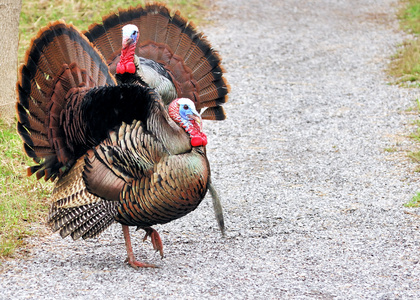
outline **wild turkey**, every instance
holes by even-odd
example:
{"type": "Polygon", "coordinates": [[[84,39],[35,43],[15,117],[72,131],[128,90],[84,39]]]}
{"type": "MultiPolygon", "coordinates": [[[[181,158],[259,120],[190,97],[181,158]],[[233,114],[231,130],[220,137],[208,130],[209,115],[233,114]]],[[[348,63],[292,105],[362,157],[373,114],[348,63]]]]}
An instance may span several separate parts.
{"type": "MultiPolygon", "coordinates": [[[[199,112],[202,108],[207,108],[201,115],[202,119],[215,120],[224,120],[226,115],[221,105],[227,101],[230,88],[223,76],[224,70],[221,65],[221,60],[219,56],[206,39],[195,27],[193,23],[182,17],[178,11],[172,12],[162,3],[147,4],[144,8],[139,5],[135,8],[121,9],[116,13],[112,13],[102,18],[102,24],[92,24],[84,33],[104,56],[109,66],[111,73],[116,77],[118,84],[136,84],[147,85],[154,88],[161,96],[166,105],[176,98],[185,97],[193,100],[199,112]]],[[[224,224],[222,208],[217,191],[210,181],[209,188],[212,196],[217,222],[224,236],[224,224]]]]}
{"type": "Polygon", "coordinates": [[[193,23],[182,17],[178,11],[172,12],[163,4],[157,3],[126,9],[121,9],[116,13],[112,13],[102,18],[102,24],[92,24],[84,34],[97,48],[105,58],[112,74],[120,74],[125,76],[116,76],[119,81],[124,83],[145,82],[158,91],[167,106],[175,98],[184,97],[193,100],[199,113],[203,108],[207,108],[201,115],[202,119],[213,120],[222,120],[226,118],[222,104],[226,102],[228,98],[229,86],[223,76],[224,70],[221,65],[221,59],[202,33],[198,31],[193,23]]]}
{"type": "Polygon", "coordinates": [[[210,167],[205,153],[206,137],[202,130],[201,119],[191,100],[184,98],[173,100],[168,107],[164,106],[160,96],[153,88],[140,84],[119,84],[109,70],[108,65],[96,48],[73,26],[58,20],[43,28],[32,41],[31,46],[26,54],[25,63],[20,69],[20,77],[17,84],[18,96],[17,108],[18,122],[18,131],[22,138],[27,155],[33,158],[37,165],[28,168],[28,175],[34,174],[39,178],[57,180],[52,196],[52,202],[48,222],[54,231],[58,229],[63,238],[69,235],[74,239],[95,237],[115,221],[122,223],[129,264],[134,267],[151,267],[155,266],[135,261],[131,247],[128,226],[136,226],[145,230],[147,236],[151,237],[154,248],[164,255],[159,234],[149,226],[156,224],[163,224],[183,216],[195,209],[206,194],[210,180],[210,167]]]}

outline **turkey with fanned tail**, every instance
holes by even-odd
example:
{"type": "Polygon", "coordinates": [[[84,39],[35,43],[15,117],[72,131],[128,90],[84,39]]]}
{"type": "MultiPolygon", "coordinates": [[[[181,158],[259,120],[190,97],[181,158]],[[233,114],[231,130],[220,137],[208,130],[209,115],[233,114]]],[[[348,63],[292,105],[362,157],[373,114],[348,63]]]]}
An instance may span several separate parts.
{"type": "Polygon", "coordinates": [[[162,242],[156,231],[149,226],[163,224],[186,215],[197,207],[207,192],[210,179],[210,169],[205,150],[207,139],[202,130],[202,121],[193,101],[184,97],[174,99],[166,106],[157,92],[146,84],[127,84],[116,80],[103,56],[86,37],[73,26],[58,20],[50,24],[39,32],[32,42],[19,73],[17,110],[18,120],[18,131],[22,138],[27,155],[33,158],[37,165],[28,168],[28,175],[34,174],[39,178],[56,180],[48,222],[54,230],[59,230],[62,237],[70,236],[74,239],[95,237],[115,221],[122,223],[129,264],[135,267],[155,267],[152,265],[136,261],[132,251],[128,226],[136,226],[146,231],[146,237],[151,237],[154,248],[163,255],[162,242]]]}
{"type": "Polygon", "coordinates": [[[225,71],[221,64],[221,59],[218,53],[213,49],[203,33],[199,32],[194,24],[186,19],[177,11],[170,11],[164,4],[155,3],[120,10],[116,13],[112,13],[102,18],[102,24],[92,24],[84,34],[99,50],[109,65],[110,73],[115,74],[118,81],[124,83],[141,83],[145,82],[162,96],[163,101],[167,106],[173,99],[184,97],[192,100],[203,119],[212,120],[224,120],[226,116],[222,104],[228,101],[229,86],[223,75],[225,71]]]}
{"type": "MultiPolygon", "coordinates": [[[[110,68],[110,72],[115,76],[118,84],[138,84],[153,87],[161,96],[166,106],[175,98],[184,97],[193,100],[203,119],[212,120],[224,120],[226,115],[222,105],[228,98],[229,86],[223,76],[224,70],[221,64],[221,59],[202,33],[198,31],[193,23],[182,17],[178,11],[172,13],[163,3],[154,3],[127,9],[121,9],[116,13],[112,13],[102,18],[102,24],[92,24],[85,34],[104,56],[110,68]]],[[[222,206],[216,189],[210,180],[208,187],[212,197],[216,217],[220,229],[223,235],[225,230],[222,206]]]]}

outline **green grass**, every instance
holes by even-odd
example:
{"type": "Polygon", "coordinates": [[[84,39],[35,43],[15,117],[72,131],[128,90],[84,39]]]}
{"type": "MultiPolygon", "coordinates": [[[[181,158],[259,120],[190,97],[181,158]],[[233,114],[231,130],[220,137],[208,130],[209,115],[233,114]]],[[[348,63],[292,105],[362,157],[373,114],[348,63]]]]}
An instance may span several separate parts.
{"type": "Polygon", "coordinates": [[[405,31],[416,34],[420,34],[420,1],[416,0],[410,0],[408,1],[404,1],[405,5],[400,11],[399,13],[399,17],[401,21],[401,26],[405,31]]]}
{"type": "MultiPolygon", "coordinates": [[[[26,166],[34,164],[31,159],[27,158],[22,149],[22,142],[16,131],[16,124],[6,124],[0,120],[0,182],[0,257],[13,256],[17,248],[23,245],[25,237],[35,234],[40,234],[44,227],[43,223],[48,211],[48,199],[52,189],[52,184],[41,181],[37,181],[35,177],[26,177],[26,166]]],[[[80,30],[86,30],[90,24],[101,21],[101,17],[112,11],[116,11],[119,7],[124,8],[140,4],[144,5],[144,1],[120,0],[105,0],[101,1],[93,0],[23,0],[19,29],[19,48],[18,52],[19,62],[23,63],[23,56],[30,44],[30,40],[37,34],[38,30],[52,21],[60,19],[73,24],[80,30]]],[[[163,2],[167,3],[170,8],[180,10],[183,16],[201,25],[204,16],[207,12],[206,0],[168,0],[163,2]]]]}
{"type": "MultiPolygon", "coordinates": [[[[87,30],[89,25],[96,22],[100,23],[103,17],[112,11],[116,11],[120,8],[127,8],[131,6],[144,5],[145,0],[104,0],[100,1],[94,0],[57,0],[53,1],[49,0],[23,0],[20,21],[19,31],[20,37],[18,58],[21,63],[23,60],[24,54],[30,43],[31,38],[35,36],[39,29],[47,25],[49,22],[61,19],[76,26],[80,30],[87,30]]],[[[159,2],[167,3],[171,9],[179,9],[182,15],[198,24],[203,21],[203,17],[207,11],[206,0],[164,0],[159,2]]]]}
{"type": "Polygon", "coordinates": [[[9,256],[13,254],[16,248],[22,244],[25,237],[37,232],[36,228],[38,224],[42,222],[45,217],[47,210],[47,198],[51,189],[51,184],[43,182],[37,182],[35,178],[27,177],[25,167],[32,162],[23,152],[22,147],[22,143],[14,127],[6,124],[0,120],[0,151],[2,154],[0,161],[0,253],[0,257],[9,256]]]}
{"type": "Polygon", "coordinates": [[[420,87],[420,43],[418,36],[420,33],[420,0],[408,0],[403,1],[403,5],[398,14],[400,21],[401,28],[406,31],[413,34],[415,38],[412,40],[406,40],[399,48],[397,52],[394,56],[388,68],[388,73],[395,78],[395,83],[405,86],[416,87],[420,87]]]}
{"type": "MultiPolygon", "coordinates": [[[[410,159],[418,165],[415,170],[415,172],[420,172],[420,151],[412,151],[407,154],[410,159]]],[[[416,120],[413,125],[415,126],[415,130],[409,135],[409,137],[420,143],[420,120],[416,120]]],[[[418,113],[420,112],[420,108],[419,105],[420,103],[418,98],[416,101],[417,105],[412,110],[418,113]]]]}
{"type": "Polygon", "coordinates": [[[389,67],[389,74],[395,78],[395,83],[398,84],[409,87],[420,87],[420,42],[416,39],[417,40],[406,41],[400,46],[395,56],[392,60],[389,67]]]}
{"type": "MultiPolygon", "coordinates": [[[[416,120],[414,123],[414,124],[416,128],[416,130],[409,135],[410,137],[411,138],[417,141],[418,142],[420,142],[420,120],[416,120]]],[[[417,112],[419,112],[418,109],[417,112]]]]}
{"type": "Polygon", "coordinates": [[[403,206],[408,207],[419,207],[420,205],[420,192],[417,193],[417,194],[413,196],[411,200],[406,204],[403,206]]]}
{"type": "MultiPolygon", "coordinates": [[[[388,73],[395,78],[395,83],[406,87],[419,88],[420,86],[420,42],[419,38],[420,32],[420,0],[403,0],[401,3],[401,8],[398,13],[401,28],[414,36],[412,40],[406,40],[399,48],[397,52],[394,56],[388,68],[388,73]]],[[[410,137],[420,143],[420,119],[414,123],[415,128],[414,132],[410,134],[410,137]]],[[[420,169],[420,152],[413,152],[408,152],[408,155],[413,161],[419,165],[416,169],[417,173],[420,169]]],[[[406,206],[409,207],[413,207],[420,206],[420,191],[411,200],[406,206]]],[[[415,108],[414,106],[411,111],[420,112],[420,102],[417,98],[415,108]]]]}

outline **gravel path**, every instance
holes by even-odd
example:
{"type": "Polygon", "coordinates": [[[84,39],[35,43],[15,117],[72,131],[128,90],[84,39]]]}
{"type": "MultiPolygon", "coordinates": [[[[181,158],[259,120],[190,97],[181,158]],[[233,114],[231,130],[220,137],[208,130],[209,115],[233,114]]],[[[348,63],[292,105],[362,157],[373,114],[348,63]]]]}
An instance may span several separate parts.
{"type": "Polygon", "coordinates": [[[404,40],[394,16],[396,0],[335,0],[295,1],[219,0],[213,19],[215,24],[203,29],[223,57],[232,89],[230,101],[226,106],[230,118],[225,122],[204,124],[210,138],[208,148],[215,183],[223,199],[228,237],[221,239],[213,214],[211,201],[208,197],[197,210],[186,217],[157,228],[163,238],[166,256],[162,261],[148,243],[141,243],[143,232],[132,234],[137,258],[160,265],[159,269],[135,270],[124,264],[125,250],[120,226],[114,225],[98,239],[87,241],[62,240],[57,234],[32,240],[34,244],[28,259],[8,262],[0,278],[0,299],[47,298],[114,299],[159,298],[269,299],[282,298],[305,299],[420,299],[420,249],[419,218],[405,212],[420,213],[420,211],[402,207],[418,189],[419,175],[413,172],[414,165],[407,160],[405,153],[412,143],[404,138],[411,120],[418,117],[404,112],[418,96],[417,91],[388,85],[383,69],[398,43],[404,40]],[[390,153],[386,148],[399,150],[390,153]]]}

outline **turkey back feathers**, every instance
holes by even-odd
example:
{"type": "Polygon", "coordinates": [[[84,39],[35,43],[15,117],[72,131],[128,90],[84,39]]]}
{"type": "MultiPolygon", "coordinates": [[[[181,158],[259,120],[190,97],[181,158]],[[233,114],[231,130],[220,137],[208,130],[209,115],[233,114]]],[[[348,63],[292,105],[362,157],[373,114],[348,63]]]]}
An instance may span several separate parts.
{"type": "Polygon", "coordinates": [[[137,56],[155,61],[164,67],[176,88],[178,97],[185,97],[194,101],[198,110],[206,108],[208,112],[202,115],[203,119],[222,120],[226,118],[222,104],[226,102],[228,97],[229,86],[223,76],[224,69],[221,65],[221,58],[211,46],[204,35],[196,29],[195,25],[180,15],[179,11],[171,12],[163,3],[148,4],[144,7],[139,6],[126,9],[121,9],[116,13],[112,13],[104,17],[102,24],[92,24],[84,34],[98,49],[102,53],[110,67],[111,73],[115,74],[116,67],[122,47],[122,27],[127,24],[135,24],[139,29],[139,38],[135,52],[137,56]]]}

